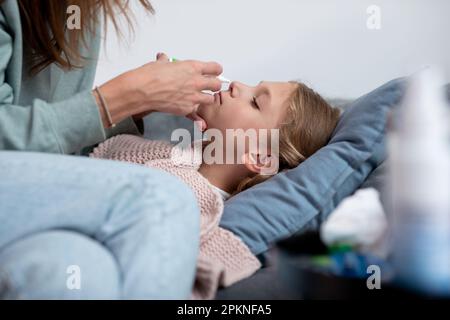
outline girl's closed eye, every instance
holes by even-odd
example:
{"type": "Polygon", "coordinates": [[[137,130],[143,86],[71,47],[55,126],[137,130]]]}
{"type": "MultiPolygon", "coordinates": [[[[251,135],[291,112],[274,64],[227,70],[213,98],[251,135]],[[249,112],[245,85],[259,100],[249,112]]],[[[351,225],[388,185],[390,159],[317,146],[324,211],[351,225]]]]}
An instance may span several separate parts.
{"type": "Polygon", "coordinates": [[[258,104],[255,95],[252,99],[252,103],[253,107],[259,110],[260,108],[258,104]]]}

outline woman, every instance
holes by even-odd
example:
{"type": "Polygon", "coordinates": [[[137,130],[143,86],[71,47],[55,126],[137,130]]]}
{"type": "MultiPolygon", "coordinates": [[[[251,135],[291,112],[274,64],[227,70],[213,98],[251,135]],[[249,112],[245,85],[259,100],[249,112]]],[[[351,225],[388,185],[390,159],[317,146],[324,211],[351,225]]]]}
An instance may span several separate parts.
{"type": "MultiPolygon", "coordinates": [[[[186,298],[191,290],[198,247],[198,208],[190,190],[178,180],[166,174],[138,167],[95,160],[35,153],[29,152],[73,154],[119,133],[139,133],[137,124],[143,116],[153,111],[167,112],[197,118],[195,111],[199,103],[213,103],[213,97],[203,94],[202,90],[219,90],[221,85],[215,77],[223,71],[219,64],[194,61],[170,63],[165,60],[151,63],[121,75],[93,91],[92,87],[100,41],[99,15],[112,20],[117,28],[117,12],[129,17],[128,1],[116,0],[0,0],[0,151],[0,174],[0,298],[186,298]],[[66,27],[68,5],[78,5],[81,15],[82,28],[71,30],[66,27]]],[[[142,7],[153,13],[152,5],[146,0],[141,0],[142,7]]]]}

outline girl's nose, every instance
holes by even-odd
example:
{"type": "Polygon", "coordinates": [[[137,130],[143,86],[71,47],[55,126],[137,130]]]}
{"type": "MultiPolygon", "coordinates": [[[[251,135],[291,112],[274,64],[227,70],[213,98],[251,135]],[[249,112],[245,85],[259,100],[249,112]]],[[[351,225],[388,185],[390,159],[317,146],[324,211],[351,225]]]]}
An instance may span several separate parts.
{"type": "Polygon", "coordinates": [[[229,86],[229,89],[231,96],[235,98],[241,92],[245,85],[237,81],[232,81],[229,86]]]}
{"type": "Polygon", "coordinates": [[[243,83],[236,81],[232,81],[230,84],[229,89],[231,97],[235,98],[240,97],[244,97],[251,96],[254,94],[255,88],[247,85],[243,83]]]}
{"type": "Polygon", "coordinates": [[[230,83],[230,87],[239,87],[243,85],[243,84],[237,81],[233,81],[230,83]]]}

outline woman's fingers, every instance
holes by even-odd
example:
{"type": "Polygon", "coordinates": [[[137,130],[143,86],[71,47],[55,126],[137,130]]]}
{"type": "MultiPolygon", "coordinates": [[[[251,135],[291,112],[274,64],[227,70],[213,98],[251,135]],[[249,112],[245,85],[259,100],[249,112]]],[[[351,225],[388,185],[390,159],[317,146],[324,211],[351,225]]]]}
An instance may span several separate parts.
{"type": "Polygon", "coordinates": [[[209,105],[214,103],[214,97],[210,94],[205,93],[205,91],[219,91],[223,85],[216,77],[222,73],[222,66],[214,62],[204,62],[192,60],[188,61],[180,61],[176,63],[169,63],[169,57],[163,53],[157,53],[157,62],[151,62],[143,66],[123,75],[123,78],[129,80],[130,86],[142,101],[136,104],[135,110],[130,111],[131,115],[135,115],[151,111],[165,112],[178,115],[182,115],[193,114],[189,117],[195,120],[203,120],[196,115],[194,106],[203,105],[209,105]]]}
{"type": "Polygon", "coordinates": [[[205,90],[209,90],[215,92],[220,91],[222,86],[222,85],[221,81],[214,77],[203,77],[203,79],[198,82],[198,87],[197,89],[201,91],[205,90]]]}
{"type": "Polygon", "coordinates": [[[197,105],[203,104],[204,105],[209,105],[214,103],[214,96],[213,96],[210,94],[203,93],[199,93],[195,95],[194,100],[193,102],[197,105]]]}
{"type": "Polygon", "coordinates": [[[200,62],[201,73],[204,75],[217,76],[218,76],[223,73],[223,69],[221,65],[215,62],[200,62]]]}

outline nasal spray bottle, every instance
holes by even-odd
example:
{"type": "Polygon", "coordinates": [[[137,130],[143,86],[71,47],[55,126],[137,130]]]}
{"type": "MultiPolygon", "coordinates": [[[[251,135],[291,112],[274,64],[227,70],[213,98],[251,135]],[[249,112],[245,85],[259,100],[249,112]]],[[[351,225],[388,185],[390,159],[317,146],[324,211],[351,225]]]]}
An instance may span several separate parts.
{"type": "Polygon", "coordinates": [[[448,107],[439,75],[436,70],[428,68],[412,77],[403,102],[391,122],[394,130],[389,132],[388,137],[390,169],[390,182],[391,204],[390,208],[392,260],[398,283],[403,286],[431,296],[450,296],[450,179],[449,124],[448,107]]]}

